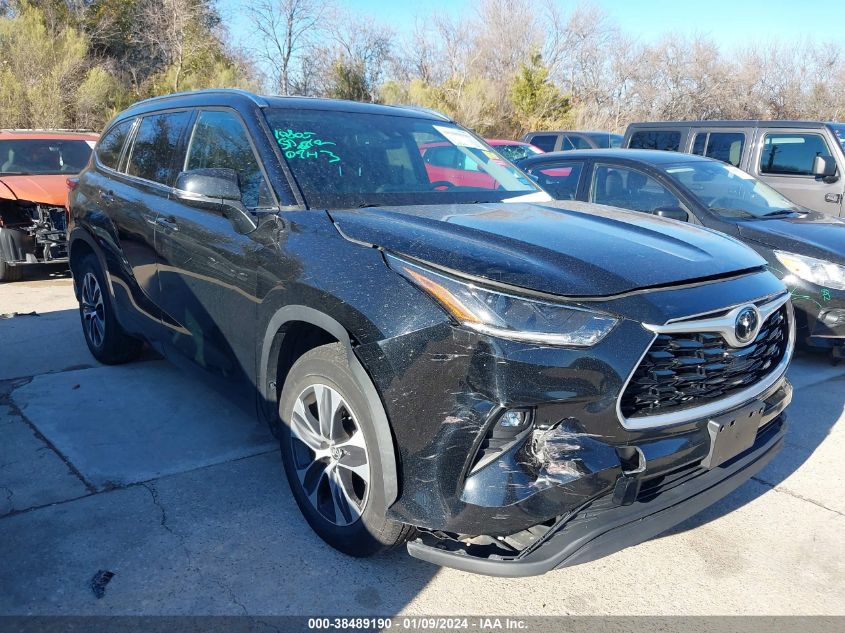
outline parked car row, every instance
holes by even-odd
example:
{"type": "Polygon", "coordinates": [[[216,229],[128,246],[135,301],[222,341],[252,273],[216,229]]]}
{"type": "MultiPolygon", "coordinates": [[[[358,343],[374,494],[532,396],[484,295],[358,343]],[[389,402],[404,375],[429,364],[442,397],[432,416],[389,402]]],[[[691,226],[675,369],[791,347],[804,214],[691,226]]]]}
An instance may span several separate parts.
{"type": "Polygon", "coordinates": [[[845,150],[843,146],[845,124],[802,121],[689,121],[683,122],[635,123],[627,128],[623,143],[625,148],[666,150],[707,156],[733,165],[769,185],[797,204],[809,209],[837,217],[843,216],[843,195],[845,191],[845,150]]]}
{"type": "MultiPolygon", "coordinates": [[[[445,116],[419,109],[316,99],[262,97],[235,90],[209,90],[162,97],[137,103],[110,122],[70,194],[69,257],[85,340],[94,357],[105,364],[131,361],[147,344],[254,411],[278,435],[287,483],[306,521],[330,546],[359,557],[405,543],[410,555],[442,565],[502,576],[530,575],[592,560],[656,535],[718,500],[759,471],[782,448],[792,390],[785,376],[797,337],[790,294],[756,251],[694,219],[705,209],[742,209],[706,187],[725,177],[763,214],[776,208],[784,227],[799,215],[776,195],[712,161],[662,153],[651,171],[634,162],[616,164],[611,149],[547,155],[556,163],[519,169],[489,145],[445,116]],[[633,197],[646,214],[620,209],[633,197]]],[[[728,231],[743,212],[719,219],[728,231]]]]}

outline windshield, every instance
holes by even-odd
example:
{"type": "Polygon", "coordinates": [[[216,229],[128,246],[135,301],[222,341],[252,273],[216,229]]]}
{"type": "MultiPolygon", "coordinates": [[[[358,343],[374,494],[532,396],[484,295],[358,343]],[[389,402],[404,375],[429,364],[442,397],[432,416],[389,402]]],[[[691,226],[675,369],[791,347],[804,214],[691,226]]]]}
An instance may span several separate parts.
{"type": "Polygon", "coordinates": [[[494,149],[510,161],[515,162],[543,152],[539,149],[528,144],[523,144],[501,144],[494,146],[494,149]]]}
{"type": "Polygon", "coordinates": [[[839,123],[832,123],[828,125],[832,130],[842,146],[845,150],[845,124],[839,123]]]}
{"type": "Polygon", "coordinates": [[[0,175],[29,175],[78,174],[87,164],[92,151],[92,145],[83,140],[24,139],[20,140],[0,140],[0,175]]]}
{"type": "Polygon", "coordinates": [[[673,179],[688,189],[700,203],[724,217],[747,218],[756,218],[794,213],[802,210],[772,188],[732,165],[714,161],[703,161],[674,164],[665,167],[666,173],[673,179]]]}
{"type": "Polygon", "coordinates": [[[449,122],[402,116],[318,110],[271,109],[266,112],[267,120],[284,156],[310,207],[341,208],[388,205],[449,204],[508,201],[532,194],[548,199],[524,174],[492,151],[490,147],[465,130],[449,122]]]}

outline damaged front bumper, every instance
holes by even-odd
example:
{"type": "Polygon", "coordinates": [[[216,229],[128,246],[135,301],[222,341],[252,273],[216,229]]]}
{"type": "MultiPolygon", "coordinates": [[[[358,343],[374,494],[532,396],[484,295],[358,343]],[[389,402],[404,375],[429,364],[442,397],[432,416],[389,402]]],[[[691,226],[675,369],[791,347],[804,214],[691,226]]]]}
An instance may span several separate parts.
{"type": "Polygon", "coordinates": [[[7,265],[16,266],[49,263],[58,263],[67,261],[67,211],[65,207],[46,205],[14,200],[0,200],[0,254],[7,265]]]}
{"type": "MultiPolygon", "coordinates": [[[[356,347],[355,352],[373,380],[391,424],[400,468],[399,495],[387,506],[389,519],[417,527],[419,538],[408,545],[410,554],[439,564],[499,575],[529,575],[588,558],[577,550],[607,532],[607,546],[589,548],[603,554],[656,534],[708,505],[749,477],[756,470],[735,468],[740,453],[765,463],[777,448],[763,448],[759,428],[782,437],[784,419],[780,416],[792,397],[784,374],[795,335],[790,333],[781,358],[762,381],[757,375],[748,390],[733,392],[721,407],[692,407],[675,421],[626,426],[618,408],[627,384],[656,338],[642,323],[683,323],[698,333],[698,320],[688,315],[721,314],[732,307],[784,296],[783,286],[769,273],[758,272],[719,282],[718,291],[709,283],[613,298],[590,306],[623,317],[610,335],[587,349],[534,345],[485,336],[445,321],[356,347]],[[749,416],[736,443],[717,441],[712,436],[733,413],[749,416]],[[685,474],[670,494],[659,482],[677,477],[685,474]]],[[[733,353],[725,346],[704,339],[710,353],[733,353]]],[[[747,353],[769,354],[770,344],[747,348],[747,353]]],[[[680,335],[674,345],[698,345],[680,335]]],[[[747,366],[739,351],[737,368],[747,366]]]]}
{"type": "Polygon", "coordinates": [[[644,447],[646,465],[650,453],[655,453],[654,467],[649,466],[638,473],[617,471],[616,483],[611,490],[552,522],[542,524],[508,537],[466,539],[434,531],[421,531],[419,537],[407,545],[408,551],[414,557],[443,566],[495,576],[516,577],[542,574],[554,569],[588,562],[644,541],[669,529],[721,499],[761,470],[781,449],[786,426],[784,409],[791,399],[791,388],[786,381],[765,401],[765,409],[752,446],[729,460],[712,468],[703,468],[701,459],[661,470],[658,447],[644,447]]]}

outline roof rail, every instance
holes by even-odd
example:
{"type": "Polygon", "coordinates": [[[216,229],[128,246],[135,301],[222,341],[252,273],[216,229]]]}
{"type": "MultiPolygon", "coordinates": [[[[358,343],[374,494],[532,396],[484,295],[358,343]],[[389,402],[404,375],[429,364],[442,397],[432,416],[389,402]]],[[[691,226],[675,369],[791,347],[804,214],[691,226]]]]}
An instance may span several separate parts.
{"type": "Polygon", "coordinates": [[[127,109],[132,109],[139,105],[181,97],[200,94],[236,94],[247,98],[254,102],[258,107],[267,107],[266,101],[261,97],[249,91],[235,88],[211,88],[188,91],[184,91],[151,97],[134,103],[127,109]]]}

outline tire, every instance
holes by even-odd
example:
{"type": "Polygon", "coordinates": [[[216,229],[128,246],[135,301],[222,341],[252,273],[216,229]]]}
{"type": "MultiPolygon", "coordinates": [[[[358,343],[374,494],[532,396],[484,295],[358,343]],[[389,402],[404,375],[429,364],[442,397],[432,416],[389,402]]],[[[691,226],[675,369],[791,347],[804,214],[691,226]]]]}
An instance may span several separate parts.
{"type": "Polygon", "coordinates": [[[20,266],[11,266],[4,258],[2,252],[0,252],[0,282],[12,282],[21,280],[23,275],[23,268],[20,266]]]}
{"type": "Polygon", "coordinates": [[[80,318],[86,343],[92,355],[100,362],[106,364],[121,364],[137,359],[143,348],[143,342],[127,334],[117,321],[109,293],[104,290],[107,286],[98,260],[94,254],[88,254],[80,261],[75,273],[75,281],[78,289],[80,318]]]}
{"type": "Polygon", "coordinates": [[[345,347],[338,342],[310,350],[295,362],[285,380],[279,406],[281,423],[280,442],[285,472],[297,505],[310,526],[324,541],[341,552],[358,557],[369,556],[404,543],[413,532],[413,528],[387,518],[381,462],[369,403],[350,370],[345,347]],[[333,424],[320,424],[330,419],[333,424]]]}

